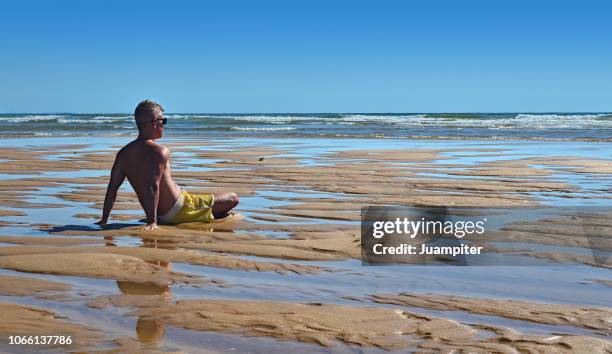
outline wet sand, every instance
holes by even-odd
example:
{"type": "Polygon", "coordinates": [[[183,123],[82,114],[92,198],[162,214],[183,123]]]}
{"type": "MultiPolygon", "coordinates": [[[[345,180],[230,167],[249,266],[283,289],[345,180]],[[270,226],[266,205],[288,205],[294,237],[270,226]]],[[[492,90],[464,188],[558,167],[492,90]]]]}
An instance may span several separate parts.
{"type": "MultiPolygon", "coordinates": [[[[610,217],[584,216],[589,229],[607,236],[596,242],[584,240],[584,228],[572,228],[572,219],[546,220],[506,226],[490,244],[496,252],[546,261],[551,267],[508,267],[498,270],[485,267],[368,267],[360,264],[360,210],[367,205],[526,207],[559,203],[565,205],[609,205],[612,161],[607,143],[546,146],[536,150],[521,141],[503,146],[488,143],[398,142],[321,139],[317,142],[300,140],[167,141],[173,153],[173,176],[184,188],[196,192],[237,191],[242,200],[235,216],[208,224],[191,223],[145,232],[140,221],[144,216],[133,191],[126,185],[120,191],[109,227],[96,226],[114,153],[124,140],[71,145],[68,138],[58,143],[40,138],[40,143],[19,148],[0,147],[4,161],[0,161],[0,308],[8,315],[0,325],[2,334],[73,333],[79,340],[72,349],[105,352],[225,352],[237,349],[254,352],[285,351],[386,351],[563,352],[612,352],[609,336],[612,317],[609,300],[610,275],[606,264],[592,259],[591,249],[609,253],[610,217]],[[197,342],[204,335],[217,339],[215,344],[197,342]],[[524,249],[530,241],[545,248],[524,249]],[[90,320],[104,315],[105,324],[90,320]],[[508,243],[516,243],[520,249],[509,248],[508,243]]],[[[2,344],[0,350],[15,349],[2,344]]]]}
{"type": "Polygon", "coordinates": [[[0,310],[3,314],[0,317],[0,333],[5,339],[9,336],[23,335],[27,336],[34,335],[42,336],[61,335],[66,337],[70,336],[73,342],[73,345],[67,345],[56,344],[44,346],[50,349],[69,348],[72,350],[90,346],[101,338],[101,333],[88,326],[71,322],[60,318],[56,313],[38,308],[22,306],[4,302],[0,302],[0,310]]]}
{"type": "Polygon", "coordinates": [[[473,298],[454,296],[445,296],[433,294],[421,294],[403,293],[398,295],[375,295],[371,298],[376,302],[448,311],[464,311],[481,314],[499,316],[507,318],[530,321],[547,324],[558,325],[568,325],[598,330],[604,335],[612,335],[612,309],[605,307],[584,307],[572,305],[550,304],[521,301],[516,300],[473,298]]]}

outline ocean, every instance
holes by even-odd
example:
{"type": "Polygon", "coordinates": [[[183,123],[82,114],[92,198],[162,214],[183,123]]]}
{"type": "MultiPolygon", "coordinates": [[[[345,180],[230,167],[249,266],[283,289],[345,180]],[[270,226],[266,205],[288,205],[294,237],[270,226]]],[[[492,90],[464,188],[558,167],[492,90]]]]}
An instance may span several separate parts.
{"type": "MultiPolygon", "coordinates": [[[[514,139],[576,141],[612,141],[612,113],[401,113],[368,113],[244,114],[190,114],[167,113],[168,123],[165,135],[170,136],[237,137],[332,137],[375,138],[485,140],[510,140],[514,139]]],[[[53,114],[0,114],[0,137],[55,136],[67,136],[132,135],[137,132],[131,114],[85,114],[57,113],[53,114]]]]}

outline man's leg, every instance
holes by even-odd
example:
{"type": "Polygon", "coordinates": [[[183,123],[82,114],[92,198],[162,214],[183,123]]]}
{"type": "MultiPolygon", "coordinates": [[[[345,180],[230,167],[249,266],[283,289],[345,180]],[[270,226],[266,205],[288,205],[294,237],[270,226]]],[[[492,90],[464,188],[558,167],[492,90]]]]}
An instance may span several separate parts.
{"type": "Polygon", "coordinates": [[[234,193],[223,193],[221,194],[214,194],[214,202],[212,210],[215,219],[219,219],[223,218],[227,216],[228,212],[237,206],[239,202],[238,196],[234,193]]]}

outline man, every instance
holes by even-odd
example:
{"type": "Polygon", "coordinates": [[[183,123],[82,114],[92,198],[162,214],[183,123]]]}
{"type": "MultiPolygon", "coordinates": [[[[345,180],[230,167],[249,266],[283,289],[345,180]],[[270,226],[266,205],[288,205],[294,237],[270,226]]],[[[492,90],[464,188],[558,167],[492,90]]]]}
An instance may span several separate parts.
{"type": "Polygon", "coordinates": [[[102,226],[106,224],[116,198],[117,191],[126,177],[133,188],[146,215],[146,223],[145,230],[153,230],[158,228],[158,224],[174,224],[193,221],[209,222],[215,219],[225,217],[239,202],[238,196],[233,193],[194,195],[182,190],[172,179],[170,165],[170,152],[168,148],[158,144],[154,141],[162,137],[167,118],[163,117],[163,108],[157,103],[150,100],[144,100],[137,105],[134,115],[139,132],[138,138],[125,146],[118,152],[113,166],[105,198],[102,217],[97,224],[102,226]]]}

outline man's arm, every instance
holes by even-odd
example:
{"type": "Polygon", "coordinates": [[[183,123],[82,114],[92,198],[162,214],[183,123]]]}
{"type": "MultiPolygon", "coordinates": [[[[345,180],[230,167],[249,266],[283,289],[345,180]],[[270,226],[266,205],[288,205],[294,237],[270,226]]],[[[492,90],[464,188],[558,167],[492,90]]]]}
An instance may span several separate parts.
{"type": "Polygon", "coordinates": [[[113,207],[116,199],[117,192],[126,177],[124,172],[120,165],[119,160],[119,154],[115,160],[115,161],[111,170],[111,174],[105,197],[102,218],[97,224],[104,225],[108,222],[108,218],[113,207]]]}
{"type": "Polygon", "coordinates": [[[159,188],[161,179],[169,160],[170,153],[168,149],[164,147],[157,147],[154,151],[149,162],[149,171],[147,179],[147,185],[144,191],[145,193],[143,200],[143,205],[147,220],[146,230],[152,230],[157,228],[157,211],[159,200],[159,188]]]}

